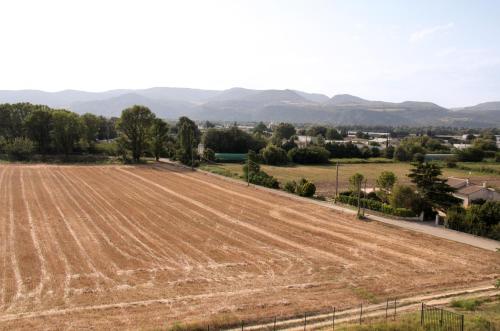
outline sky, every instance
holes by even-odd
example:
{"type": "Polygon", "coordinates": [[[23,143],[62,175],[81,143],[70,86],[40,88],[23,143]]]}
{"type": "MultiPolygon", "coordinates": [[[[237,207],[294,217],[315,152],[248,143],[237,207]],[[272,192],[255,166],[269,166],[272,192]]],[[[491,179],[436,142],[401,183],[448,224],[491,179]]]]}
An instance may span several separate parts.
{"type": "Polygon", "coordinates": [[[421,0],[417,1],[297,0],[84,0],[0,0],[0,89],[39,89],[49,91],[72,89],[99,91],[120,88],[145,88],[159,86],[223,89],[238,87],[261,89],[294,89],[330,95],[347,93],[368,99],[398,102],[408,100],[431,101],[447,107],[465,106],[500,99],[500,1],[494,0],[421,0]]]}

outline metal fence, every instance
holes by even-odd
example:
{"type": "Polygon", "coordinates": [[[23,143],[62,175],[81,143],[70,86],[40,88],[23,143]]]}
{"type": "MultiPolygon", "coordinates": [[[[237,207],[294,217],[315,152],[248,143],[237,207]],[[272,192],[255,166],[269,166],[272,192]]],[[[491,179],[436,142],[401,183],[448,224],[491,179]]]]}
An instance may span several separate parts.
{"type": "MultiPolygon", "coordinates": [[[[201,326],[194,328],[172,328],[172,330],[184,330],[215,331],[225,330],[236,331],[279,330],[292,328],[306,330],[317,328],[319,325],[322,329],[335,331],[337,324],[370,324],[374,321],[383,321],[385,309],[385,321],[395,321],[397,316],[398,303],[397,299],[390,299],[385,302],[372,307],[360,305],[349,309],[337,310],[334,306],[329,313],[321,312],[311,312],[296,316],[295,318],[286,317],[282,319],[275,317],[259,323],[241,322],[233,322],[225,325],[221,325],[217,323],[211,325],[201,326]]],[[[464,331],[464,315],[422,303],[421,308],[421,324],[423,329],[427,331],[464,331]]]]}
{"type": "Polygon", "coordinates": [[[393,299],[387,299],[386,302],[378,304],[374,307],[367,306],[362,303],[358,306],[338,310],[334,306],[330,312],[325,311],[307,312],[294,317],[286,316],[279,318],[276,316],[267,320],[256,323],[241,321],[238,323],[230,323],[230,325],[219,325],[209,324],[204,328],[197,328],[194,330],[207,331],[219,331],[224,330],[228,331],[263,330],[272,330],[274,331],[291,328],[307,330],[311,328],[317,328],[318,323],[326,330],[330,330],[335,331],[338,323],[361,324],[370,324],[373,318],[381,321],[384,317],[384,309],[385,311],[385,321],[395,321],[397,316],[398,302],[396,298],[393,299]],[[375,318],[371,315],[374,311],[378,312],[375,318]]]}
{"type": "Polygon", "coordinates": [[[421,324],[425,330],[436,331],[464,331],[464,315],[460,314],[440,308],[429,306],[422,303],[421,312],[421,324]]]}

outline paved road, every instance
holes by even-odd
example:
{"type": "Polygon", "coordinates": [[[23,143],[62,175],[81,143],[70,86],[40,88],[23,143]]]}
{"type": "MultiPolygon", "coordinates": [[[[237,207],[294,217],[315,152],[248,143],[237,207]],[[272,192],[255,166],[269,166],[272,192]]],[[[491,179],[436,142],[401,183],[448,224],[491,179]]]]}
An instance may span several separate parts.
{"type": "MultiPolygon", "coordinates": [[[[391,219],[376,215],[365,213],[365,215],[368,219],[395,226],[419,232],[438,237],[466,244],[488,250],[493,251],[500,250],[500,241],[485,238],[444,228],[440,226],[436,226],[420,222],[407,221],[391,219]]],[[[310,199],[291,194],[284,191],[276,190],[254,185],[250,185],[249,189],[255,189],[267,191],[293,199],[316,204],[350,214],[356,214],[357,211],[327,202],[310,199]]],[[[243,181],[222,176],[198,169],[195,170],[200,172],[242,185],[247,185],[243,181]]],[[[160,159],[160,161],[178,166],[185,167],[172,162],[167,159],[160,159]]]]}

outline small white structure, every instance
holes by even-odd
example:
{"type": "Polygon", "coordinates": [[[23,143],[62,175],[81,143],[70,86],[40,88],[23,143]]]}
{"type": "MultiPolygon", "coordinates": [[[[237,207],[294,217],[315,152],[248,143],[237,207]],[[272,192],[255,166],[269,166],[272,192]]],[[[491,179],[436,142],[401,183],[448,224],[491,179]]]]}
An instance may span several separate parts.
{"type": "Polygon", "coordinates": [[[197,149],[198,155],[202,155],[204,154],[204,150],[205,150],[204,144],[200,143],[199,143],[197,147],[197,149]]]}
{"type": "Polygon", "coordinates": [[[494,190],[486,187],[486,182],[483,183],[483,185],[475,185],[470,183],[469,179],[464,179],[449,177],[447,184],[456,189],[456,191],[452,194],[456,197],[463,200],[463,206],[468,207],[473,200],[482,199],[488,201],[500,201],[500,194],[494,190]]]}
{"type": "Polygon", "coordinates": [[[304,148],[311,144],[317,144],[318,142],[318,137],[303,135],[299,135],[295,141],[295,144],[300,148],[304,148]]]}
{"type": "Polygon", "coordinates": [[[461,144],[453,144],[453,146],[455,149],[462,150],[468,148],[472,146],[471,144],[459,143],[461,144]]]}

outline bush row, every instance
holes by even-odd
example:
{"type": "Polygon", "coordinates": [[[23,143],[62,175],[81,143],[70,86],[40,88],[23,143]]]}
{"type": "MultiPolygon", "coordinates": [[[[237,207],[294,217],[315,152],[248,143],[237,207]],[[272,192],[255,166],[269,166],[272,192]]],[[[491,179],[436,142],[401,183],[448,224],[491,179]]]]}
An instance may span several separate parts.
{"type": "MultiPolygon", "coordinates": [[[[417,215],[412,211],[405,208],[395,208],[389,205],[376,200],[361,198],[360,203],[361,207],[380,212],[400,217],[414,217],[417,215]]],[[[350,196],[341,194],[338,198],[340,202],[354,206],[358,206],[358,200],[357,196],[350,196]]]]}

